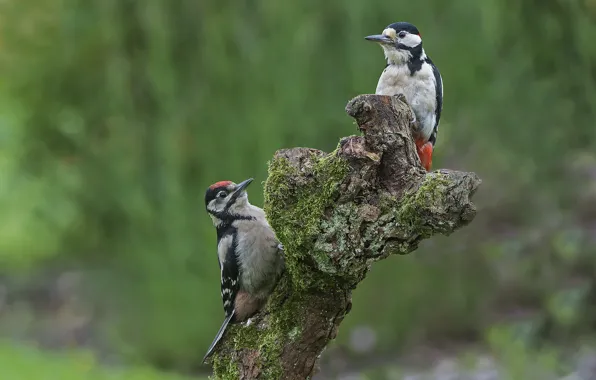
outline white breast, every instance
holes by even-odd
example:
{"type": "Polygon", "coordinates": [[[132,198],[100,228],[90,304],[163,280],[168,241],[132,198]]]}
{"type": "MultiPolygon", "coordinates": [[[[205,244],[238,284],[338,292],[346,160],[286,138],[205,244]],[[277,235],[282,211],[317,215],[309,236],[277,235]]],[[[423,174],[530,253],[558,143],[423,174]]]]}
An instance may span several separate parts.
{"type": "Polygon", "coordinates": [[[237,229],[238,258],[241,270],[241,288],[256,296],[268,294],[276,276],[282,269],[282,260],[278,247],[278,242],[273,231],[269,226],[263,213],[254,221],[239,221],[234,225],[237,229]]]}
{"type": "Polygon", "coordinates": [[[403,93],[413,110],[420,127],[420,132],[425,141],[429,139],[435,125],[436,117],[435,113],[436,105],[436,89],[435,78],[431,66],[427,64],[422,65],[422,69],[411,75],[407,64],[388,65],[381,75],[376,90],[376,94],[383,95],[395,95],[399,93],[403,93]]]}

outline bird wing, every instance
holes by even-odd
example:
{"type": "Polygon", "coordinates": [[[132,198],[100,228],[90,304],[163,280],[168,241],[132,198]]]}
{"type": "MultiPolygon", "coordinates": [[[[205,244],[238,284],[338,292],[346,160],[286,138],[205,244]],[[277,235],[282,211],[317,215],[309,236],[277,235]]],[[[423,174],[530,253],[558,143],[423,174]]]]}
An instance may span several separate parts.
{"type": "Polygon", "coordinates": [[[234,312],[234,302],[240,286],[239,275],[240,275],[238,261],[235,253],[236,239],[235,236],[230,242],[218,248],[223,251],[221,256],[226,258],[220,263],[221,275],[221,293],[224,311],[227,318],[234,312]]]}
{"type": "Polygon", "coordinates": [[[442,78],[438,69],[436,65],[428,57],[427,59],[428,63],[431,64],[435,80],[436,92],[436,103],[435,116],[436,116],[434,129],[438,128],[439,123],[442,111],[443,101],[443,83],[442,78]]]}
{"type": "Polygon", "coordinates": [[[442,78],[438,69],[428,56],[425,61],[431,65],[435,81],[436,102],[435,115],[435,123],[429,140],[433,146],[436,142],[439,124],[442,112],[443,102],[443,83],[442,78]]]}

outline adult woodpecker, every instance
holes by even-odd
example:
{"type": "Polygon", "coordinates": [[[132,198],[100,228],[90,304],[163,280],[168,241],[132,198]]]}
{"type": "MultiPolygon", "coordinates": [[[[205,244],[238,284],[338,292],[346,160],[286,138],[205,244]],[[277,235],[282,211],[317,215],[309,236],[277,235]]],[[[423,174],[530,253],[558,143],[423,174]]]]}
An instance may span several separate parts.
{"type": "Polygon", "coordinates": [[[229,323],[238,323],[246,320],[256,313],[266,302],[284,269],[283,247],[276,237],[267,220],[263,210],[249,203],[246,187],[254,180],[250,178],[238,184],[228,181],[220,181],[208,187],[205,196],[206,209],[212,220],[217,232],[217,244],[218,260],[221,272],[221,294],[225,316],[223,323],[204,357],[203,362],[208,358],[223,335],[229,323]]]}
{"type": "Polygon", "coordinates": [[[422,164],[427,171],[431,169],[433,148],[437,138],[437,133],[443,105],[443,84],[441,75],[438,69],[426,54],[422,44],[421,34],[415,26],[406,22],[398,22],[388,25],[381,34],[368,36],[364,39],[379,43],[384,52],[387,64],[379,79],[375,94],[394,96],[402,92],[414,112],[415,140],[418,154],[422,164]]]}

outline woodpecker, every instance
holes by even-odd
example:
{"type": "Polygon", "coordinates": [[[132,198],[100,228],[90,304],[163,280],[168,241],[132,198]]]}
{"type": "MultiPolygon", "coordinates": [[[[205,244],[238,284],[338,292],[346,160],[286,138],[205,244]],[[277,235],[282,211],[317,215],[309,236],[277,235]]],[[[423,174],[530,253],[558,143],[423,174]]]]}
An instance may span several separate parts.
{"type": "Polygon", "coordinates": [[[415,139],[418,155],[424,168],[429,171],[432,165],[432,158],[433,148],[436,142],[439,122],[441,116],[443,101],[443,83],[441,75],[438,69],[426,54],[423,48],[421,34],[415,26],[406,22],[397,22],[389,25],[383,30],[382,34],[366,36],[366,40],[379,43],[383,50],[387,64],[380,77],[376,89],[376,94],[393,96],[402,93],[408,102],[414,113],[415,139]]]}
{"type": "Polygon", "coordinates": [[[220,181],[208,187],[205,196],[206,209],[211,218],[217,233],[217,250],[221,276],[221,293],[225,318],[217,334],[203,358],[203,363],[209,357],[230,323],[238,323],[247,320],[263,306],[276,284],[284,268],[283,247],[270,226],[262,209],[249,203],[246,187],[254,180],[250,178],[237,184],[230,181],[220,181]]]}

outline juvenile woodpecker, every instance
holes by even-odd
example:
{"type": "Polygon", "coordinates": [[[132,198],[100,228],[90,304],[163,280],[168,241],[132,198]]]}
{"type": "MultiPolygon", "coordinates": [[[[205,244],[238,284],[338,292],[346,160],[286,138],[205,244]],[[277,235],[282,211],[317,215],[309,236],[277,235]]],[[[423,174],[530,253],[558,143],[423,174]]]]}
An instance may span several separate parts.
{"type": "Polygon", "coordinates": [[[379,43],[384,52],[387,64],[380,77],[376,89],[376,94],[393,96],[402,92],[414,112],[415,140],[418,154],[422,164],[428,172],[431,168],[433,148],[436,142],[439,122],[441,116],[443,101],[443,83],[441,75],[438,69],[426,54],[422,44],[421,34],[415,26],[406,22],[398,22],[388,25],[381,34],[368,36],[364,39],[379,43]]]}
{"type": "Polygon", "coordinates": [[[205,196],[206,209],[212,220],[217,232],[217,250],[221,276],[221,294],[225,316],[223,323],[204,357],[203,362],[208,358],[223,335],[229,323],[238,323],[246,320],[256,313],[266,302],[284,268],[283,247],[270,226],[262,209],[249,203],[246,188],[254,180],[250,178],[238,184],[228,181],[220,181],[208,187],[205,196]]]}

